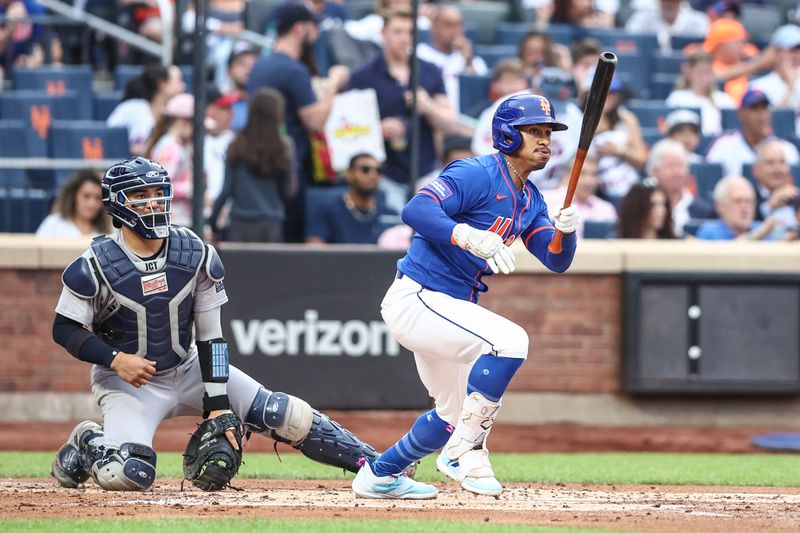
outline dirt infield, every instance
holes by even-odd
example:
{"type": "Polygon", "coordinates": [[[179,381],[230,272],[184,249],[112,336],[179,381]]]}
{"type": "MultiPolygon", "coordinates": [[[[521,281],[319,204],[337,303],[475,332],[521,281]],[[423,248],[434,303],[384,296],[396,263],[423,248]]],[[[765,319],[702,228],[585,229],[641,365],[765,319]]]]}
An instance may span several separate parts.
{"type": "MultiPolygon", "coordinates": [[[[490,445],[493,452],[568,452],[601,451],[702,452],[744,453],[761,451],[749,442],[753,436],[782,428],[725,428],[660,426],[656,427],[604,427],[569,424],[513,425],[500,422],[493,428],[490,445]]],[[[330,412],[331,416],[342,423],[365,441],[382,450],[388,447],[408,429],[419,414],[415,412],[381,411],[362,412],[330,412]]],[[[36,422],[32,423],[0,423],[0,450],[55,451],[65,442],[76,422],[54,423],[36,422]],[[30,435],[37,435],[33,441],[30,435]]],[[[156,433],[154,444],[157,451],[182,451],[198,419],[182,417],[163,422],[156,433]]],[[[265,452],[272,450],[272,440],[263,438],[252,438],[248,447],[249,452],[265,452]]],[[[292,449],[286,446],[281,446],[282,453],[292,449]]]]}
{"type": "Polygon", "coordinates": [[[453,484],[438,484],[441,491],[438,500],[420,502],[355,499],[347,481],[300,481],[238,480],[239,491],[228,490],[210,495],[189,487],[181,493],[179,480],[160,479],[155,490],[144,493],[106,493],[91,485],[78,490],[61,489],[50,479],[0,480],[0,518],[136,518],[183,517],[219,518],[226,517],[348,520],[353,519],[443,519],[481,522],[584,526],[622,530],[664,532],[797,531],[800,526],[800,489],[568,485],[509,484],[501,498],[479,497],[460,490],[453,484]]]}

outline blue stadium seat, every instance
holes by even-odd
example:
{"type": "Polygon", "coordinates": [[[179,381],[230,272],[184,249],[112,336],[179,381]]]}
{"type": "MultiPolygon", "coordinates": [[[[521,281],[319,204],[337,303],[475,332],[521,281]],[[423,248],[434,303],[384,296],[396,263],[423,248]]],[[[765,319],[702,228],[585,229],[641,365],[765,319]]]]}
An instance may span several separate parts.
{"type": "Polygon", "coordinates": [[[667,106],[663,101],[649,100],[631,100],[625,104],[625,107],[635,114],[643,128],[660,128],[666,116],[672,109],[667,106]]]}
{"type": "Polygon", "coordinates": [[[664,138],[665,138],[665,134],[661,132],[658,128],[648,127],[642,127],[642,133],[643,139],[647,146],[651,148],[655,143],[664,138]]]}
{"type": "MultiPolygon", "coordinates": [[[[25,132],[26,126],[24,122],[20,120],[2,120],[0,123],[0,157],[7,158],[11,158],[28,157],[26,138],[25,132]]],[[[27,175],[24,169],[8,169],[0,167],[0,188],[5,187],[25,187],[28,185],[27,180],[27,175]]]]}
{"type": "Polygon", "coordinates": [[[722,178],[723,172],[722,166],[717,163],[698,163],[690,165],[690,172],[695,177],[698,195],[708,200],[713,201],[713,189],[717,182],[722,178]]]}
{"type": "Polygon", "coordinates": [[[685,224],[683,228],[684,235],[689,236],[696,236],[698,231],[700,227],[706,220],[691,220],[685,224]]]}
{"type": "Polygon", "coordinates": [[[709,148],[712,143],[717,137],[711,136],[702,136],[699,144],[695,152],[704,156],[707,154],[709,148]]]}
{"type": "Polygon", "coordinates": [[[698,38],[697,36],[677,35],[671,35],[671,48],[676,51],[680,51],[690,44],[703,42],[703,38],[698,38]]]}
{"type": "Polygon", "coordinates": [[[121,100],[123,95],[122,91],[115,91],[111,92],[94,93],[94,120],[101,121],[106,121],[115,108],[121,100]]]}
{"type": "Polygon", "coordinates": [[[460,109],[465,112],[473,107],[478,103],[488,99],[488,94],[491,81],[491,78],[487,76],[467,75],[462,74],[459,78],[459,97],[460,109]]]}
{"type": "MultiPolygon", "coordinates": [[[[130,79],[139,75],[144,68],[140,65],[119,65],[115,68],[114,75],[114,89],[124,92],[126,85],[130,79]]],[[[192,73],[193,69],[191,65],[178,65],[182,73],[183,80],[187,88],[187,92],[192,92],[193,75],[192,73]]]]}
{"type": "Polygon", "coordinates": [[[654,68],[653,72],[657,73],[679,75],[681,71],[681,67],[686,58],[683,53],[679,51],[675,51],[668,54],[657,52],[651,56],[654,68]]]}
{"type": "Polygon", "coordinates": [[[637,54],[650,55],[654,50],[658,50],[659,47],[657,38],[655,34],[635,34],[622,31],[619,28],[609,29],[590,28],[583,30],[584,36],[595,38],[604,47],[609,47],[618,53],[625,54],[637,54]]]}
{"type": "Polygon", "coordinates": [[[615,77],[616,75],[625,86],[632,91],[634,98],[641,99],[645,99],[652,98],[649,94],[650,89],[648,81],[649,77],[649,59],[640,52],[626,53],[617,53],[618,61],[615,77]]]}
{"type": "Polygon", "coordinates": [[[740,124],[738,116],[738,109],[722,109],[722,126],[723,130],[731,130],[739,128],[740,124]]]}
{"type": "Polygon", "coordinates": [[[777,136],[786,139],[790,139],[796,137],[795,118],[795,114],[794,110],[786,108],[773,109],[772,117],[772,121],[774,132],[777,136]]]}
{"type": "Polygon", "coordinates": [[[514,58],[517,57],[517,47],[513,45],[504,45],[479,45],[475,46],[474,51],[475,55],[482,58],[491,70],[497,62],[504,59],[514,58]]]}
{"type": "Polygon", "coordinates": [[[36,189],[0,189],[0,232],[21,233],[34,233],[43,219],[49,214],[54,196],[52,191],[36,189]]]}
{"type": "Polygon", "coordinates": [[[78,98],[78,118],[89,120],[92,116],[92,70],[90,65],[71,65],[56,67],[38,67],[34,69],[14,68],[11,73],[12,82],[15,89],[20,90],[30,90],[45,91],[52,96],[57,97],[63,96],[69,91],[74,91],[78,98]]]}
{"type": "Polygon", "coordinates": [[[602,239],[613,238],[616,224],[615,222],[598,222],[586,221],[584,224],[584,228],[583,237],[589,239],[602,239]]]}
{"type": "MultiPolygon", "coordinates": [[[[533,29],[529,23],[507,22],[498,25],[495,36],[495,43],[501,44],[518,46],[522,37],[533,29]]],[[[574,26],[563,24],[549,24],[547,32],[553,42],[569,46],[578,38],[574,26]]]]}
{"type": "Polygon", "coordinates": [[[679,77],[679,76],[673,74],[659,73],[651,75],[649,86],[649,98],[657,100],[665,100],[674,89],[679,77]]]}
{"type": "Polygon", "coordinates": [[[126,128],[109,128],[103,122],[85,121],[54,121],[51,130],[51,155],[56,158],[103,159],[122,159],[130,156],[128,141],[128,136],[126,128]]]}
{"type": "Polygon", "coordinates": [[[79,120],[78,98],[74,91],[68,91],[59,97],[54,97],[43,91],[34,91],[22,90],[0,93],[0,116],[3,120],[10,119],[23,121],[26,127],[24,133],[27,146],[25,156],[30,157],[47,157],[49,153],[48,149],[51,123],[55,120],[79,120]]]}

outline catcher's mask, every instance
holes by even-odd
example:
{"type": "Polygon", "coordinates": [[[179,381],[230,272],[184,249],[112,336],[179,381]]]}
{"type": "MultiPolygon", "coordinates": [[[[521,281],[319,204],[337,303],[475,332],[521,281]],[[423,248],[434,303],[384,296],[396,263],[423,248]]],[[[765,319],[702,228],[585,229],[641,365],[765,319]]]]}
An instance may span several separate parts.
{"type": "Polygon", "coordinates": [[[141,157],[135,157],[114,165],[107,170],[101,182],[104,206],[115,222],[115,226],[126,226],[145,239],[167,238],[171,223],[172,187],[170,178],[166,170],[157,162],[141,157]]]}

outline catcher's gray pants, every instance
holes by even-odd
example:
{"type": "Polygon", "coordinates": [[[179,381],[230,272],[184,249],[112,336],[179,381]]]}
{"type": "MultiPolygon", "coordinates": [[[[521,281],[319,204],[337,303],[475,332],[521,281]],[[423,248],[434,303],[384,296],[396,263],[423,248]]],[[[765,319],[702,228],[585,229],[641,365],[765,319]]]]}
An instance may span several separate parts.
{"type": "MultiPolygon", "coordinates": [[[[136,388],[119,378],[113,370],[95,365],[91,373],[92,390],[103,415],[104,445],[115,447],[127,442],[143,444],[151,447],[154,434],[159,424],[164,420],[175,416],[202,415],[202,401],[205,390],[197,356],[193,354],[177,366],[167,370],[157,372],[146,385],[136,388]]],[[[251,377],[231,365],[227,387],[232,409],[240,418],[244,419],[261,385],[251,377]]]]}

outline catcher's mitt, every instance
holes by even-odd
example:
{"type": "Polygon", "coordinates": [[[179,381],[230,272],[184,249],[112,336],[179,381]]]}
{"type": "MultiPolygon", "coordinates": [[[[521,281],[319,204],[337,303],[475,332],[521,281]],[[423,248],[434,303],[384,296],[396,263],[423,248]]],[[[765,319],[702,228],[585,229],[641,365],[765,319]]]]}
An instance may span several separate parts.
{"type": "Polygon", "coordinates": [[[183,469],[184,477],[197,487],[205,491],[216,491],[225,488],[237,473],[242,460],[242,440],[243,434],[241,421],[237,415],[231,412],[222,414],[213,419],[204,420],[190,438],[183,456],[183,469]],[[227,429],[233,429],[239,450],[234,450],[225,434],[227,429]]]}

